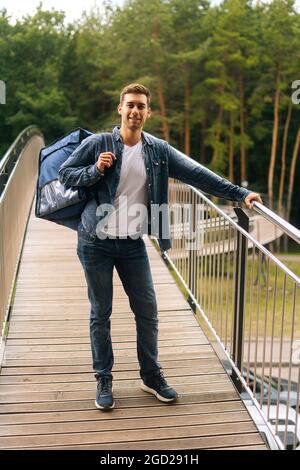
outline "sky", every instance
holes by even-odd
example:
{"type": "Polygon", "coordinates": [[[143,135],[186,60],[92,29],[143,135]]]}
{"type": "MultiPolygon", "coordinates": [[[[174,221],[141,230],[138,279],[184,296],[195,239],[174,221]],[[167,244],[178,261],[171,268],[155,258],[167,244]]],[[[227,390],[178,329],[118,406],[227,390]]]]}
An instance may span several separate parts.
{"type": "MultiPolygon", "coordinates": [[[[89,11],[95,5],[101,8],[103,4],[103,0],[43,0],[43,5],[45,9],[49,9],[53,8],[65,11],[66,13],[66,21],[71,22],[80,18],[83,10],[89,11]]],[[[5,8],[12,17],[13,20],[20,18],[24,15],[33,13],[40,2],[40,0],[0,0],[0,9],[5,8]]],[[[121,5],[123,4],[124,0],[113,0],[114,4],[121,5]]],[[[297,10],[300,11],[300,0],[296,0],[297,10]]],[[[211,3],[216,4],[220,3],[221,0],[211,0],[211,3]]]]}
{"type": "MultiPolygon", "coordinates": [[[[104,2],[101,0],[43,0],[42,2],[44,10],[54,8],[57,10],[63,10],[66,14],[66,20],[70,22],[80,18],[83,10],[90,11],[95,6],[101,7],[104,2]]],[[[24,15],[34,13],[41,0],[0,0],[0,9],[5,8],[13,20],[19,19],[24,15]]],[[[122,5],[124,0],[113,0],[113,4],[122,5]]]]}

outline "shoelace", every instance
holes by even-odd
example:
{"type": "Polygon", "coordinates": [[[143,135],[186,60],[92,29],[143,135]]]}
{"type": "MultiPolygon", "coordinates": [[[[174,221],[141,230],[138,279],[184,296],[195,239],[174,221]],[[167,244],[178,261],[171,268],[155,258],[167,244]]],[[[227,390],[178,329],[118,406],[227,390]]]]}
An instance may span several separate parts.
{"type": "Polygon", "coordinates": [[[166,379],[165,379],[162,370],[160,373],[155,376],[155,380],[157,381],[158,385],[162,387],[166,387],[167,385],[166,379]]]}
{"type": "Polygon", "coordinates": [[[97,388],[102,392],[105,393],[109,393],[111,390],[111,380],[107,377],[103,377],[98,380],[97,388]]]}

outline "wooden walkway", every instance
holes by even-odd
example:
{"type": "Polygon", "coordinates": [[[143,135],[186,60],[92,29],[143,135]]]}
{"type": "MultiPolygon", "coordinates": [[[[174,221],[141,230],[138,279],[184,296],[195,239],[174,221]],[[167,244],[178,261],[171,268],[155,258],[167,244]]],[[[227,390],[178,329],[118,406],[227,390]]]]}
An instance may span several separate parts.
{"type": "Polygon", "coordinates": [[[113,372],[116,407],[106,414],[94,408],[96,382],[92,372],[89,336],[89,309],[85,280],[76,252],[76,233],[50,223],[35,219],[32,211],[27,232],[18,277],[7,342],[0,377],[0,449],[53,449],[142,450],[161,449],[266,449],[264,443],[207,339],[165,265],[150,241],[146,239],[159,308],[159,359],[169,382],[181,394],[176,404],[164,404],[141,390],[136,353],[135,330],[133,315],[117,274],[114,278],[114,299],[112,319],[112,335],[114,347],[115,363],[113,372]]]}

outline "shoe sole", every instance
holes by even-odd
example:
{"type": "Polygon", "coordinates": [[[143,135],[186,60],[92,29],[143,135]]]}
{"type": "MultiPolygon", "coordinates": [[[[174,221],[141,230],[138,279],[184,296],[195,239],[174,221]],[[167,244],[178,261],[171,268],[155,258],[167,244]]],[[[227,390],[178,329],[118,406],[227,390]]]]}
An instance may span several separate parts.
{"type": "Polygon", "coordinates": [[[110,406],[103,406],[103,407],[98,404],[96,400],[95,403],[95,405],[97,409],[104,410],[109,410],[114,408],[115,404],[115,402],[112,402],[114,403],[110,406]]]}
{"type": "Polygon", "coordinates": [[[173,398],[166,398],[161,396],[156,390],[152,389],[144,384],[143,382],[141,385],[141,388],[142,390],[152,394],[159,400],[163,402],[172,402],[177,400],[178,396],[177,396],[173,398]]]}

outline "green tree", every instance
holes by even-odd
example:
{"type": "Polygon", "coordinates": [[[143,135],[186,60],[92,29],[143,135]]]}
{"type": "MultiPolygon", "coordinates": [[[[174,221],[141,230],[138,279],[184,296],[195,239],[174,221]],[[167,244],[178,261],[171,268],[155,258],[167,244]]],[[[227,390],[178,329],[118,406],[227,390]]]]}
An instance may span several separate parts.
{"type": "Polygon", "coordinates": [[[53,139],[68,129],[75,123],[74,119],[70,112],[69,104],[60,86],[59,78],[61,66],[62,52],[66,45],[66,36],[64,24],[64,14],[60,12],[44,11],[39,6],[34,16],[27,16],[10,27],[10,34],[4,35],[1,29],[1,44],[5,52],[5,76],[8,92],[5,110],[5,127],[13,130],[14,135],[18,134],[23,128],[30,124],[37,124],[45,134],[47,139],[53,139]]]}
{"type": "Polygon", "coordinates": [[[114,71],[111,77],[110,90],[115,106],[119,99],[120,88],[131,82],[142,82],[152,90],[153,96],[153,107],[154,111],[151,118],[147,123],[147,128],[169,140],[169,127],[166,94],[170,86],[168,54],[171,46],[170,41],[171,30],[170,17],[170,12],[167,1],[157,0],[150,2],[145,2],[141,0],[128,0],[122,9],[118,7],[112,16],[111,24],[105,31],[113,48],[112,61],[114,58],[114,71]]]}
{"type": "Polygon", "coordinates": [[[296,14],[293,0],[273,0],[273,2],[260,8],[262,13],[259,17],[259,22],[258,29],[261,48],[260,61],[261,59],[261,66],[259,78],[255,87],[254,87],[252,100],[256,109],[255,116],[256,120],[261,118],[265,106],[273,108],[273,114],[271,120],[271,141],[270,158],[268,166],[268,193],[269,205],[272,210],[274,203],[274,179],[280,134],[280,115],[287,104],[287,100],[282,98],[290,86],[290,73],[291,69],[290,65],[296,58],[296,49],[297,45],[294,27],[296,14]]]}
{"type": "Polygon", "coordinates": [[[253,28],[254,21],[250,5],[247,0],[226,0],[219,8],[213,9],[207,17],[207,21],[213,25],[212,30],[211,42],[205,67],[206,73],[205,83],[215,108],[216,118],[212,123],[207,141],[213,148],[213,154],[210,167],[216,171],[220,171],[228,175],[231,181],[235,180],[234,170],[235,166],[235,153],[239,152],[240,160],[238,181],[247,180],[247,162],[246,151],[252,144],[250,136],[246,131],[246,120],[247,114],[246,95],[250,85],[247,79],[252,68],[257,65],[257,59],[255,55],[255,38],[253,28]]]}

